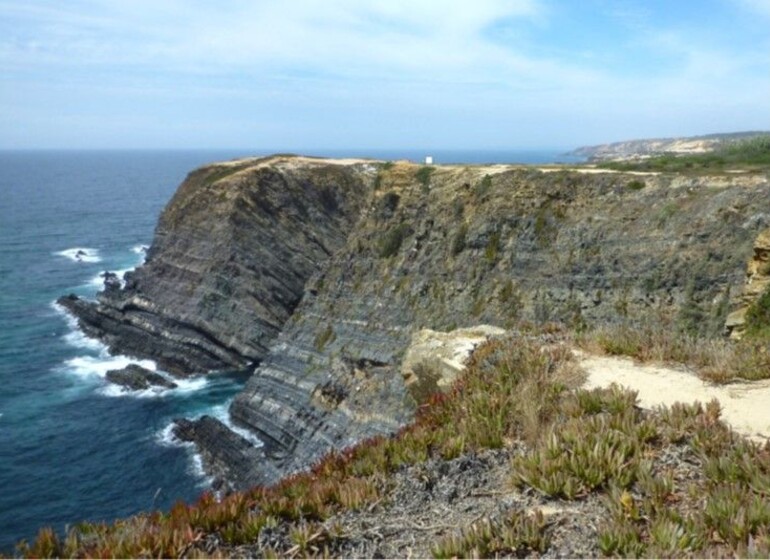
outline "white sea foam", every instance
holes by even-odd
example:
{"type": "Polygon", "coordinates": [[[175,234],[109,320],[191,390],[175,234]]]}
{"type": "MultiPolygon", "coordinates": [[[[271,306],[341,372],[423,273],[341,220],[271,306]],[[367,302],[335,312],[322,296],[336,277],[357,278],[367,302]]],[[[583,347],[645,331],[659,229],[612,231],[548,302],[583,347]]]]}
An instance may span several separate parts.
{"type": "Polygon", "coordinates": [[[64,335],[63,338],[68,344],[74,347],[84,349],[91,350],[99,352],[106,351],[107,347],[100,341],[96,339],[88,337],[79,330],[72,330],[72,331],[64,335]]]}
{"type": "Polygon", "coordinates": [[[170,379],[179,386],[173,391],[180,393],[189,393],[198,391],[205,388],[208,385],[209,381],[205,376],[183,379],[170,377],[170,379]]]}
{"type": "Polygon", "coordinates": [[[173,430],[176,423],[172,422],[156,433],[155,439],[161,446],[168,447],[192,447],[195,445],[190,442],[186,442],[179,439],[174,435],[173,430]]]}
{"type": "Polygon", "coordinates": [[[81,247],[76,247],[74,248],[67,249],[54,253],[57,255],[65,257],[75,262],[96,263],[101,262],[101,258],[97,249],[81,247]]]}
{"type": "MultiPolygon", "coordinates": [[[[169,375],[164,372],[155,370],[155,372],[167,379],[177,384],[177,388],[169,388],[157,386],[138,391],[134,390],[128,390],[118,385],[110,383],[98,390],[99,394],[108,397],[158,398],[168,396],[174,394],[183,394],[195,392],[205,387],[208,381],[203,378],[197,378],[188,380],[175,378],[169,375]]],[[[144,363],[130,360],[131,363],[144,363]]]]}
{"type": "Polygon", "coordinates": [[[143,255],[145,255],[147,251],[150,248],[146,245],[143,245],[139,244],[141,245],[136,245],[131,248],[131,251],[136,254],[143,255]]]}
{"type": "Polygon", "coordinates": [[[70,331],[62,337],[68,344],[74,347],[102,353],[107,351],[107,347],[97,339],[88,337],[79,329],[77,319],[70,314],[66,309],[55,301],[50,304],[52,308],[65,319],[70,331]]]}
{"type": "Polygon", "coordinates": [[[64,368],[67,372],[83,378],[104,378],[109,370],[126,368],[129,364],[134,363],[153,371],[157,368],[154,361],[150,360],[138,360],[125,356],[111,356],[106,350],[100,352],[98,356],[80,356],[64,361],[64,368]]]}
{"type": "MultiPolygon", "coordinates": [[[[103,271],[91,279],[88,283],[88,285],[102,289],[104,286],[105,272],[103,271]]],[[[120,281],[120,286],[124,288],[125,282],[124,275],[128,272],[134,270],[133,268],[127,268],[125,269],[117,270],[108,272],[114,272],[117,276],[120,281]]]]}
{"type": "Polygon", "coordinates": [[[201,454],[196,451],[196,447],[194,443],[180,440],[174,435],[173,430],[175,425],[172,421],[164,428],[157,433],[155,438],[159,445],[166,447],[180,447],[185,449],[189,455],[190,459],[188,470],[190,474],[200,481],[196,484],[202,488],[210,488],[214,481],[214,477],[207,475],[203,466],[201,454]]]}
{"type": "Polygon", "coordinates": [[[229,413],[229,408],[232,400],[229,400],[225,403],[214,407],[209,411],[209,415],[220,421],[232,431],[244,438],[256,447],[260,447],[264,444],[258,437],[249,430],[239,427],[232,423],[229,413]]]}

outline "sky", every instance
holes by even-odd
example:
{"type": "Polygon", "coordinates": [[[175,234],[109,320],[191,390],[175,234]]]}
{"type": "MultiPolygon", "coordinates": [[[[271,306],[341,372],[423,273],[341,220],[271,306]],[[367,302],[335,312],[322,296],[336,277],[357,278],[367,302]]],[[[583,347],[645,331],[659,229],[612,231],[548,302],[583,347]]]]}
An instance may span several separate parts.
{"type": "Polygon", "coordinates": [[[0,1],[0,149],[114,148],[329,149],[517,149],[566,148],[638,138],[685,136],[719,132],[770,130],[770,0],[40,0],[0,1]]]}

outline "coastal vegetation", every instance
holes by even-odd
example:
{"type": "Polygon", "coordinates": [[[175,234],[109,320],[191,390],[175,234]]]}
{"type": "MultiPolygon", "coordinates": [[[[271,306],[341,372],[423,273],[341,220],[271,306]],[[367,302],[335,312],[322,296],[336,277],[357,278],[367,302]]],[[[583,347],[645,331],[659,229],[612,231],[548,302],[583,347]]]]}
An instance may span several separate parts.
{"type": "MultiPolygon", "coordinates": [[[[408,550],[418,556],[760,556],[770,554],[770,447],[760,447],[736,435],[721,421],[718,403],[687,403],[650,410],[639,409],[636,393],[620,388],[586,389],[575,349],[683,365],[709,381],[725,383],[769,377],[770,295],[764,294],[747,310],[744,339],[736,342],[721,337],[731,290],[762,224],[742,227],[761,212],[762,189],[707,190],[705,178],[695,176],[687,189],[671,186],[671,177],[645,179],[611,173],[591,174],[514,169],[491,176],[475,168],[436,168],[398,162],[348,176],[336,167],[325,195],[309,205],[306,188],[333,171],[311,172],[299,182],[296,167],[284,175],[259,169],[265,191],[255,198],[243,180],[229,187],[245,189],[233,211],[237,242],[256,223],[253,241],[244,244],[239,257],[287,255],[297,248],[280,244],[306,230],[307,257],[270,266],[297,265],[291,297],[278,298],[280,316],[292,317],[287,331],[298,356],[313,354],[305,370],[299,359],[253,394],[265,396],[250,405],[273,431],[277,457],[303,456],[308,461],[291,463],[280,482],[220,496],[207,493],[199,501],[114,522],[77,524],[62,534],[44,528],[34,542],[20,544],[19,553],[29,557],[369,556],[400,534],[423,547],[408,550]],[[448,392],[434,393],[440,373],[423,364],[415,370],[420,381],[408,388],[415,419],[395,434],[369,437],[413,418],[399,407],[401,395],[383,390],[400,378],[389,353],[404,347],[413,326],[456,328],[459,324],[504,324],[510,334],[480,346],[448,392]],[[351,338],[349,325],[375,313],[379,321],[367,323],[351,338]],[[414,513],[455,516],[449,521],[414,520],[414,513]],[[304,283],[317,274],[310,301],[301,301],[304,283]],[[370,438],[349,449],[333,450],[335,442],[370,438]],[[263,403],[279,402],[286,413],[282,419],[263,403]],[[317,368],[317,353],[329,360],[329,369],[317,368]],[[346,203],[339,196],[362,193],[346,203]],[[328,249],[316,240],[334,240],[328,249]]],[[[223,311],[238,336],[258,321],[223,311]]],[[[250,291],[262,278],[243,274],[241,281],[250,291]]],[[[189,293],[219,294],[222,286],[189,293]]],[[[207,200],[186,207],[210,209],[207,200]]]]}
{"type": "MultiPolygon", "coordinates": [[[[208,492],[194,505],[179,503],[167,512],[142,514],[110,524],[81,523],[62,536],[45,528],[32,544],[22,543],[17,551],[27,557],[157,557],[251,555],[270,557],[344,556],[354,541],[365,538],[346,525],[352,511],[384,511],[394,506],[395,476],[423,465],[445,464],[489,450],[515,450],[509,465],[509,481],[495,491],[502,494],[539,496],[539,506],[527,511],[512,508],[492,517],[483,517],[463,528],[437,535],[428,550],[437,558],[540,555],[552,546],[554,527],[546,513],[550,505],[596,502],[601,508],[601,521],[593,537],[595,554],[610,556],[766,556],[770,551],[770,450],[742,439],[721,422],[718,402],[685,404],[645,412],[637,406],[636,393],[613,386],[606,389],[580,389],[583,376],[571,348],[572,335],[553,325],[547,329],[488,342],[474,352],[468,367],[448,393],[431,395],[422,405],[415,421],[392,437],[378,436],[344,451],[332,453],[306,473],[297,474],[268,489],[260,487],[219,498],[208,492]]],[[[624,327],[613,334],[604,328],[577,339],[582,344],[600,344],[607,351],[644,359],[691,361],[705,354],[710,365],[733,343],[655,334],[654,329],[624,327]]]]}
{"type": "Polygon", "coordinates": [[[770,135],[763,135],[750,138],[727,142],[716,149],[710,152],[683,155],[675,154],[668,154],[650,157],[651,158],[602,162],[599,167],[620,171],[688,172],[708,172],[723,171],[739,167],[745,171],[770,169],[770,135]]]}
{"type": "Polygon", "coordinates": [[[731,340],[721,336],[721,321],[711,321],[701,313],[697,317],[698,322],[706,330],[693,330],[691,319],[696,310],[685,305],[680,311],[678,322],[659,316],[611,327],[601,326],[575,337],[578,345],[590,351],[631,357],[641,362],[685,364],[705,380],[714,383],[729,383],[739,381],[749,381],[770,378],[770,287],[746,310],[745,332],[740,340],[731,340]],[[708,328],[710,322],[720,329],[708,328]]]}

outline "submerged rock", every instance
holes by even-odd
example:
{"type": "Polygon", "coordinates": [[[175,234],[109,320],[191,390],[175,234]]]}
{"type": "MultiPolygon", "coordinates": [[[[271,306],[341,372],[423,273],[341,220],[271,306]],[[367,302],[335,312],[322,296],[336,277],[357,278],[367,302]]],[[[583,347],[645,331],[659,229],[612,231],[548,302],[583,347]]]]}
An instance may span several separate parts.
{"type": "Polygon", "coordinates": [[[136,364],[131,364],[124,368],[113,370],[109,370],[106,374],[106,379],[112,383],[122,386],[127,390],[132,390],[136,391],[145,390],[154,387],[158,387],[170,389],[176,388],[177,384],[167,379],[161,375],[155,372],[142,367],[136,364]]]}

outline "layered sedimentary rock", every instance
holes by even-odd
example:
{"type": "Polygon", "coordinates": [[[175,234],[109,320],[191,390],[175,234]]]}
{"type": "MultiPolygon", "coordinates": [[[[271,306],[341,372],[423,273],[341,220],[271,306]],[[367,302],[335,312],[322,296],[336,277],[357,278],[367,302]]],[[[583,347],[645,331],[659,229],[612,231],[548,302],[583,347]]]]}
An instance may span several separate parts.
{"type": "MultiPolygon", "coordinates": [[[[308,283],[304,298],[266,358],[231,406],[232,421],[258,434],[265,442],[266,458],[283,474],[308,467],[330,449],[339,449],[376,434],[393,432],[411,418],[417,404],[399,368],[413,332],[424,327],[443,331],[482,323],[507,327],[529,322],[561,321],[578,328],[591,323],[628,321],[650,314],[673,317],[691,329],[721,331],[729,289],[742,282],[744,264],[758,230],[768,223],[766,208],[770,187],[765,176],[736,179],[543,172],[534,169],[441,167],[434,171],[427,185],[421,184],[418,166],[398,164],[380,172],[379,187],[346,243],[308,283]]],[[[254,463],[249,479],[258,479],[263,467],[254,463]]],[[[263,482],[275,481],[266,473],[263,482]]]]}
{"type": "Polygon", "coordinates": [[[169,380],[157,373],[142,367],[136,364],[130,364],[125,368],[107,371],[105,378],[110,382],[122,386],[124,390],[139,391],[149,389],[154,387],[166,389],[172,389],[177,387],[177,384],[169,380]]]}
{"type": "Polygon", "coordinates": [[[125,288],[113,281],[107,284],[95,303],[69,296],[58,302],[74,314],[87,334],[102,339],[113,351],[156,360],[162,369],[181,376],[221,369],[242,368],[261,359],[302,296],[305,283],[344,242],[362,204],[367,198],[372,174],[365,163],[345,165],[317,160],[278,157],[235,161],[203,167],[189,174],[161,215],[145,265],[126,275],[125,288]]]}
{"type": "MultiPolygon", "coordinates": [[[[150,334],[158,324],[164,346],[145,357],[156,357],[184,338],[186,352],[212,356],[213,367],[261,362],[229,409],[232,422],[258,436],[265,444],[259,448],[212,418],[180,423],[179,435],[200,445],[208,468],[235,488],[274,481],[290,472],[307,468],[329,450],[344,448],[368,437],[395,432],[412,418],[422,396],[401,366],[413,335],[421,329],[446,331],[483,324],[512,329],[523,323],[560,321],[579,329],[589,324],[637,320],[649,314],[672,317],[690,330],[721,331],[731,290],[743,284],[745,265],[758,232],[770,225],[770,185],[765,175],[702,177],[600,173],[504,166],[446,166],[430,169],[410,164],[332,163],[292,157],[205,168],[191,175],[164,212],[147,264],[129,278],[125,290],[106,290],[97,306],[75,300],[84,327],[110,319],[123,326],[95,331],[125,352],[122,329],[143,328],[150,334]]],[[[210,365],[196,356],[197,371],[210,365]]]]}

